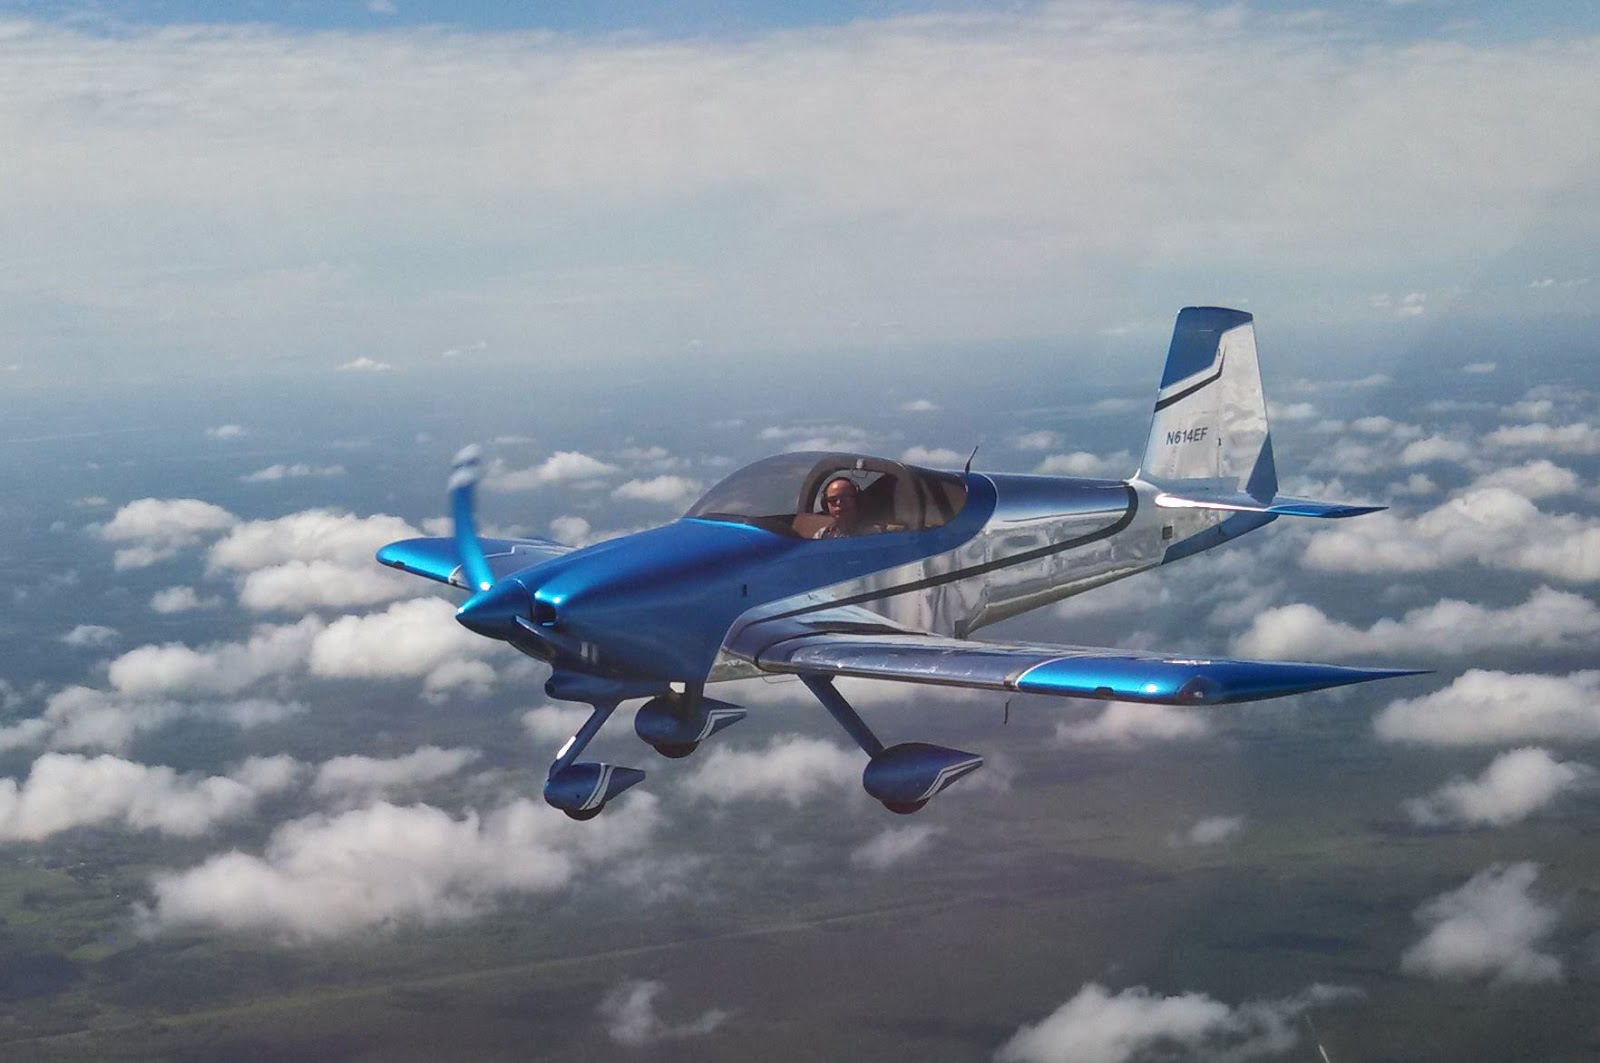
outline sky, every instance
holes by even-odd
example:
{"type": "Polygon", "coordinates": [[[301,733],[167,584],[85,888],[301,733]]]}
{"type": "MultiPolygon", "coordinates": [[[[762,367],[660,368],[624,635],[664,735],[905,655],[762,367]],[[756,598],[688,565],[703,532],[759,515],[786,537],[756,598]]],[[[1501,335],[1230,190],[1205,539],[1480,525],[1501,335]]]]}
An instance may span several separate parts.
{"type": "Polygon", "coordinates": [[[0,322],[0,557],[10,605],[0,616],[0,981],[8,1051],[89,1057],[291,1053],[297,1058],[894,1058],[1131,1062],[1143,1059],[1587,1059],[1600,1032],[1597,811],[1600,512],[1595,329],[1600,289],[1600,15],[1582,3],[539,5],[430,5],[0,4],[0,322]],[[545,764],[579,717],[543,696],[541,668],[456,626],[453,597],[371,563],[384,541],[446,529],[443,479],[464,442],[487,448],[482,519],[491,530],[588,544],[664,522],[738,465],[784,449],[835,447],[959,467],[1088,476],[1132,474],[1175,311],[1209,302],[1253,311],[1285,491],[1390,506],[1359,521],[1281,521],[1227,548],[998,625],[991,637],[1433,669],[1421,677],[1205,713],[855,683],[847,691],[882,735],[983,751],[989,764],[909,820],[885,814],[860,791],[861,755],[795,683],[741,683],[718,693],[753,712],[686,761],[662,761],[633,737],[627,705],[593,749],[651,775],[593,823],[571,824],[539,800],[545,764]]]}
{"type": "Polygon", "coordinates": [[[1534,5],[1518,20],[1489,5],[1360,3],[1326,8],[1076,3],[1008,7],[751,7],[729,22],[722,7],[556,5],[549,26],[497,24],[503,5],[371,13],[356,5],[235,5],[219,23],[184,5],[19,8],[0,34],[0,113],[12,161],[0,176],[0,217],[15,249],[0,276],[7,367],[20,386],[63,381],[66,363],[112,378],[260,373],[367,359],[420,367],[470,347],[488,364],[725,357],[1128,334],[1157,343],[1174,301],[1271,306],[1281,325],[1311,333],[1424,326],[1446,314],[1470,327],[1533,321],[1579,333],[1594,311],[1597,163],[1591,115],[1600,94],[1594,16],[1587,6],[1534,5]]]}

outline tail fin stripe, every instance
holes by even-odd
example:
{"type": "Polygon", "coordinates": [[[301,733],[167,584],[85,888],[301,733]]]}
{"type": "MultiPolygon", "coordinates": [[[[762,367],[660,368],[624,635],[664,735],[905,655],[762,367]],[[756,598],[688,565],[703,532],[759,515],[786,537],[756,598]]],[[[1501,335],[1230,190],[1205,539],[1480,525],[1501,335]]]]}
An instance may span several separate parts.
{"type": "Polygon", "coordinates": [[[1225,354],[1218,360],[1216,370],[1214,374],[1182,391],[1157,401],[1154,408],[1157,413],[1167,407],[1190,396],[1221,379],[1223,375],[1225,360],[1225,354]]]}

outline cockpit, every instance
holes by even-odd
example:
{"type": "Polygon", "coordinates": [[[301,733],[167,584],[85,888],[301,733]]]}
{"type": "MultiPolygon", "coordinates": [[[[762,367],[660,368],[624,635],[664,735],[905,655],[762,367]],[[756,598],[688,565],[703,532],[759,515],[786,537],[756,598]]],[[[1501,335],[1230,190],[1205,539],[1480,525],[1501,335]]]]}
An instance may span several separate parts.
{"type": "Polygon", "coordinates": [[[967,501],[966,485],[960,475],[917,467],[882,458],[837,452],[796,452],[763,459],[736,472],[711,488],[684,516],[691,518],[747,524],[787,536],[809,539],[822,537],[833,522],[824,503],[824,490],[842,477],[855,487],[859,513],[851,536],[925,530],[945,525],[959,513],[967,501]]]}

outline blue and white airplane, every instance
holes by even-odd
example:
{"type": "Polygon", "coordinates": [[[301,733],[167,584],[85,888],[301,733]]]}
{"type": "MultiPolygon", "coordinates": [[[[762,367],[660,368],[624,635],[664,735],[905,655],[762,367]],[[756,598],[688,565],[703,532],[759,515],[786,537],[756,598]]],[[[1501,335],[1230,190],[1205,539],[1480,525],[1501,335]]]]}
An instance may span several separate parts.
{"type": "Polygon", "coordinates": [[[866,753],[863,787],[893,812],[908,814],[984,762],[974,753],[918,742],[885,746],[833,684],[841,676],[1179,706],[1204,706],[1269,698],[1417,672],[1192,657],[1121,650],[970,640],[985,625],[1222,544],[1281,516],[1343,518],[1382,509],[1280,496],[1250,315],[1237,310],[1191,306],[1178,314],[1141,467],[1128,481],[938,470],[855,453],[789,453],[754,463],[721,481],[672,524],[578,549],[547,540],[479,538],[474,525],[474,492],[482,467],[477,447],[460,453],[450,483],[454,536],[396,541],[377,552],[380,563],[471,591],[456,615],[460,624],[550,664],[549,697],[593,705],[589,720],[560,748],[543,788],[546,800],[575,819],[588,819],[645,775],[638,769],[577,759],[621,701],[648,697],[636,716],[637,735],[668,758],[690,755],[702,741],[746,716],[745,709],[706,696],[707,684],[767,674],[796,674],[866,753]]]}

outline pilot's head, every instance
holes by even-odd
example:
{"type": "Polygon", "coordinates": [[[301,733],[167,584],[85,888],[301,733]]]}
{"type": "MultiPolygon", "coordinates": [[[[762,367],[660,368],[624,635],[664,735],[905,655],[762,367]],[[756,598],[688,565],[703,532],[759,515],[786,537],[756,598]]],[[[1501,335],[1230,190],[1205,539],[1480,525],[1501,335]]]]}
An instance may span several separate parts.
{"type": "Polygon", "coordinates": [[[859,490],[849,478],[838,477],[829,481],[824,490],[823,502],[826,513],[834,519],[836,525],[847,526],[854,524],[859,514],[859,490]]]}

